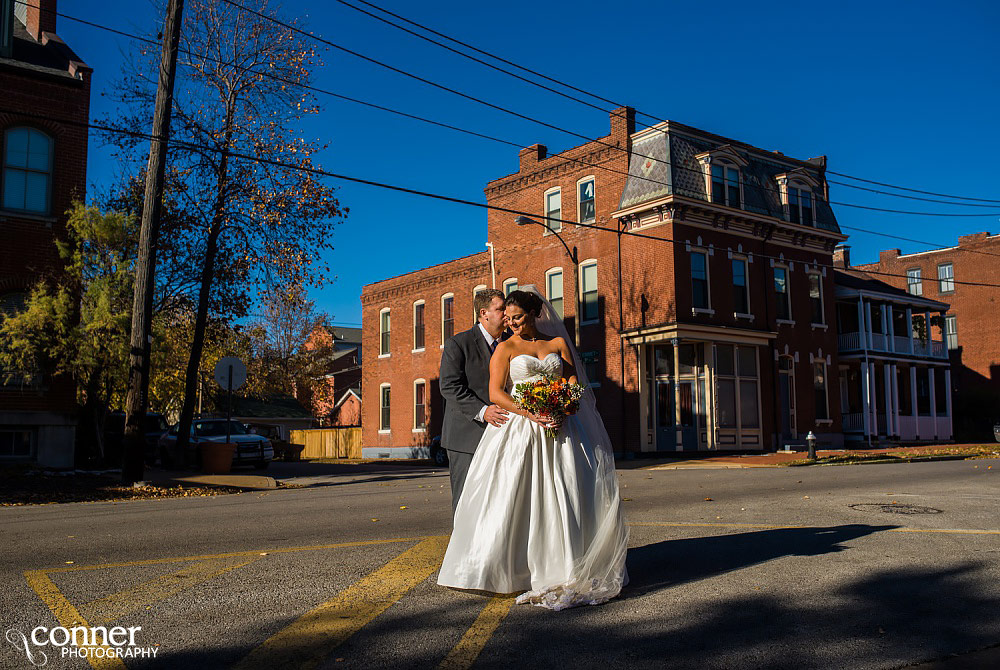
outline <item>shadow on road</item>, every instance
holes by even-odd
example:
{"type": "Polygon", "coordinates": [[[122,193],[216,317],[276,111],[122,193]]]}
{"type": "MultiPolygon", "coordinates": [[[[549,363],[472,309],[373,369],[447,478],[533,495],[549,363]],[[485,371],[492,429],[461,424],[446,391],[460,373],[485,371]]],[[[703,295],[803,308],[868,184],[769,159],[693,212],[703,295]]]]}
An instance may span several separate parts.
{"type": "Polygon", "coordinates": [[[628,550],[627,560],[630,582],[623,593],[623,597],[630,597],[729,572],[786,556],[817,556],[846,550],[842,543],[864,536],[899,527],[892,525],[875,526],[856,524],[828,527],[792,528],[773,529],[715,536],[668,540],[628,550]]]}

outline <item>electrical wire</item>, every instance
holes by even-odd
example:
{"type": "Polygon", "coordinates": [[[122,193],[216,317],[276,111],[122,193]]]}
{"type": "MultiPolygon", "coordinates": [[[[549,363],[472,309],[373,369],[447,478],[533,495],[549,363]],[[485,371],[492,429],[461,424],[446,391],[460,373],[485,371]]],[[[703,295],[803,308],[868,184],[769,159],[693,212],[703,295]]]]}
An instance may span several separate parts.
{"type": "MultiPolygon", "coordinates": [[[[4,108],[0,108],[0,112],[40,119],[63,124],[121,134],[142,139],[162,141],[167,144],[200,152],[208,152],[227,155],[231,159],[245,160],[289,170],[294,170],[407,194],[504,213],[534,217],[535,213],[410,188],[333,172],[314,167],[298,165],[224,149],[175,139],[156,138],[149,133],[128,130],[105,125],[68,119],[4,108]]],[[[548,221],[637,238],[686,246],[690,242],[630,231],[550,217],[537,217],[548,221]]],[[[952,279],[952,284],[999,288],[1000,284],[952,279]]],[[[868,274],[906,279],[908,275],[869,270],[857,270],[868,274]]],[[[784,258],[758,253],[758,258],[784,262],[784,258]]],[[[832,264],[817,263],[813,266],[834,270],[845,270],[832,264]]]]}
{"type": "MultiPolygon", "coordinates": [[[[354,0],[437,36],[551,82],[620,108],[627,106],[514,62],[402,16],[366,0],[354,0]]],[[[598,106],[521,76],[431,39],[358,7],[345,0],[337,0],[339,3],[426,41],[430,42],[459,55],[516,78],[590,107],[609,113],[615,111],[598,106]]],[[[998,199],[989,199],[930,192],[866,179],[828,170],[832,174],[885,187],[943,197],[993,203],[1000,203],[998,199]]],[[[968,205],[968,203],[958,203],[920,198],[860,187],[837,181],[827,180],[837,184],[890,196],[956,205],[968,205]]],[[[654,125],[660,122],[660,117],[635,109],[636,113],[654,120],[654,125]]],[[[648,124],[646,128],[654,128],[648,124]]],[[[978,205],[986,207],[990,205],[978,205]]]]}

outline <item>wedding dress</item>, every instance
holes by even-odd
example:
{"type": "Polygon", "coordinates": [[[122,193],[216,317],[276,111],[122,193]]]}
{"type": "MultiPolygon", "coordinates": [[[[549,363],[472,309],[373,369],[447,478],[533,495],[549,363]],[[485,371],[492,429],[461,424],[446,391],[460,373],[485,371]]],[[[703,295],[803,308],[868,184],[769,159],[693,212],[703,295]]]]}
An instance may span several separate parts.
{"type": "MultiPolygon", "coordinates": [[[[567,417],[555,438],[546,436],[544,427],[515,413],[500,427],[488,426],[474,455],[455,514],[454,528],[437,583],[445,586],[501,593],[525,592],[516,601],[558,610],[585,604],[600,604],[616,596],[627,581],[625,566],[628,532],[623,516],[612,449],[591,391],[587,390],[577,414],[567,417]]],[[[523,353],[510,360],[509,380],[512,385],[562,373],[562,358],[555,352],[541,359],[523,353]]],[[[537,321],[551,333],[563,324],[551,324],[551,317],[537,321]]],[[[544,312],[552,309],[546,302],[544,312]]]]}

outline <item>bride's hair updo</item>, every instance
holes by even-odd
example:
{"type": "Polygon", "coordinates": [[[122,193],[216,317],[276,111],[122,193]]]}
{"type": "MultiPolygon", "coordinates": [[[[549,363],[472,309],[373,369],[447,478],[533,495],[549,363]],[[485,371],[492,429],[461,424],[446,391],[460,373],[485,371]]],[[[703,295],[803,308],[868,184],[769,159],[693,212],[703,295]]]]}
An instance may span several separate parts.
{"type": "Polygon", "coordinates": [[[536,318],[540,316],[542,305],[542,300],[535,293],[519,290],[515,290],[508,295],[505,301],[505,306],[514,305],[522,309],[524,312],[532,314],[536,318]]]}

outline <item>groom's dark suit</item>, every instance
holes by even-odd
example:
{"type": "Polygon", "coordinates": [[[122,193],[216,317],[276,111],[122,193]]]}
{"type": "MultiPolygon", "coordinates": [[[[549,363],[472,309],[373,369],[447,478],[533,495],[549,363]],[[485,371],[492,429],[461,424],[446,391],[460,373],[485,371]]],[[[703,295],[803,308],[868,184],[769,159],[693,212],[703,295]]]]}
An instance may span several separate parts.
{"type": "Polygon", "coordinates": [[[440,389],[444,402],[444,410],[441,445],[448,451],[454,509],[460,497],[470,463],[487,424],[477,419],[484,407],[490,405],[489,392],[489,365],[492,352],[478,324],[469,330],[455,335],[445,342],[440,369],[440,389]]]}

